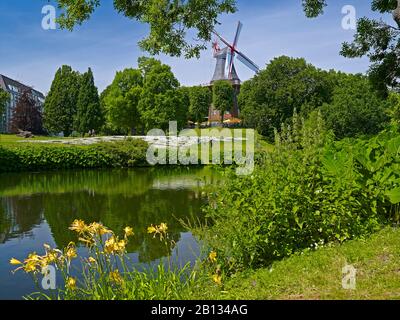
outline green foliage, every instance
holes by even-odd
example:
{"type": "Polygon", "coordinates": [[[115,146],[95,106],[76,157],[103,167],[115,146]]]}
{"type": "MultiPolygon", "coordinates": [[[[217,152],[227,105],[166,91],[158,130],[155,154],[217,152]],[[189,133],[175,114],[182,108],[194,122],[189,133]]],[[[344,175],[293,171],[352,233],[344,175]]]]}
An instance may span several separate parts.
{"type": "Polygon", "coordinates": [[[140,98],[142,90],[143,78],[140,70],[132,69],[126,69],[123,71],[117,72],[112,84],[107,88],[102,96],[102,101],[106,114],[108,126],[111,127],[122,130],[124,133],[131,132],[140,125],[140,116],[137,108],[140,98]]]}
{"type": "Polygon", "coordinates": [[[392,92],[389,97],[389,115],[391,119],[392,124],[399,127],[400,129],[400,94],[393,92],[392,92]]]}
{"type": "Polygon", "coordinates": [[[325,132],[321,115],[313,113],[311,119],[302,124],[295,114],[291,126],[283,126],[281,134],[276,134],[275,151],[264,156],[252,175],[242,178],[231,176],[224,187],[216,192],[210,199],[210,205],[207,211],[212,227],[203,234],[209,245],[218,250],[218,254],[225,260],[224,267],[230,270],[240,267],[267,265],[273,261],[290,255],[300,250],[331,242],[340,242],[368,234],[379,229],[382,223],[394,220],[400,181],[399,172],[399,136],[392,132],[386,133],[370,141],[334,144],[331,135],[325,132]]]}
{"type": "Polygon", "coordinates": [[[140,140],[127,140],[121,142],[105,143],[89,146],[69,146],[47,145],[33,145],[13,146],[5,148],[0,148],[0,172],[36,171],[70,169],[103,168],[116,168],[146,165],[146,152],[148,148],[148,144],[140,140]]]}
{"type": "Polygon", "coordinates": [[[199,123],[203,122],[208,115],[209,109],[212,102],[212,94],[209,88],[205,87],[197,86],[198,87],[193,87],[189,89],[190,103],[189,112],[191,119],[195,122],[199,123]]]}
{"type": "Polygon", "coordinates": [[[1,88],[0,89],[0,116],[2,116],[5,111],[6,106],[10,99],[10,97],[9,93],[5,91],[1,88]]]}
{"type": "Polygon", "coordinates": [[[73,125],[79,93],[80,79],[80,75],[69,66],[63,66],[57,70],[57,71],[44,105],[44,123],[45,129],[51,133],[57,133],[64,132],[64,136],[69,136],[73,130],[73,125]]]}
{"type": "Polygon", "coordinates": [[[242,117],[245,125],[256,129],[262,134],[273,140],[274,136],[274,128],[279,128],[281,123],[285,123],[290,120],[295,109],[302,114],[306,114],[326,102],[330,102],[333,88],[336,80],[335,73],[329,73],[316,68],[302,59],[296,59],[284,56],[273,59],[267,67],[252,79],[244,83],[238,98],[242,117]]]}
{"type": "Polygon", "coordinates": [[[338,84],[335,88],[333,93],[332,102],[328,104],[324,104],[321,109],[328,129],[332,129],[339,140],[345,137],[354,137],[367,134],[371,135],[379,133],[389,122],[387,114],[388,102],[380,98],[371,86],[367,78],[359,75],[346,75],[342,74],[338,84]]]}
{"type": "MultiPolygon", "coordinates": [[[[371,63],[369,73],[372,83],[383,95],[387,95],[387,87],[399,88],[400,68],[400,54],[398,48],[400,44],[400,2],[397,0],[371,0],[372,10],[376,12],[390,14],[394,17],[395,26],[385,22],[385,19],[371,19],[364,17],[359,19],[357,23],[357,30],[352,43],[343,43],[341,54],[346,57],[352,58],[368,56],[371,63]]],[[[303,0],[303,3],[306,15],[310,17],[315,17],[323,13],[323,9],[327,2],[326,0],[303,0]]]]}
{"type": "Polygon", "coordinates": [[[170,67],[153,58],[140,57],[138,61],[139,69],[127,69],[121,72],[117,72],[116,76],[113,82],[102,95],[102,103],[106,111],[107,127],[117,131],[132,132],[142,129],[149,130],[154,128],[163,129],[167,129],[170,121],[177,121],[180,127],[185,126],[187,119],[188,109],[187,94],[184,89],[179,88],[179,83],[172,72],[170,67]]]}
{"type": "Polygon", "coordinates": [[[95,130],[97,132],[103,124],[103,120],[98,92],[98,91],[94,83],[94,79],[93,74],[91,69],[89,68],[87,72],[83,74],[80,80],[80,88],[77,103],[77,113],[75,119],[74,130],[82,134],[87,133],[91,130],[95,130]]]}
{"type": "Polygon", "coordinates": [[[213,82],[213,92],[212,101],[215,109],[219,110],[221,115],[221,122],[223,121],[225,112],[230,110],[233,106],[234,100],[234,90],[232,85],[230,81],[222,80],[213,82]]]}
{"type": "Polygon", "coordinates": [[[172,72],[170,67],[161,63],[161,62],[152,58],[139,58],[139,67],[144,75],[144,79],[143,90],[141,94],[138,109],[143,123],[146,130],[150,130],[155,128],[164,130],[167,129],[170,121],[177,121],[180,127],[186,123],[187,117],[188,105],[185,105],[185,95],[179,88],[179,83],[172,72]]]}
{"type": "MultiPolygon", "coordinates": [[[[140,47],[153,55],[164,53],[173,56],[180,56],[183,54],[187,57],[199,57],[200,51],[206,49],[205,41],[211,41],[211,33],[214,27],[218,22],[219,15],[225,13],[232,13],[236,11],[235,4],[235,0],[214,0],[180,1],[160,1],[156,0],[146,1],[137,1],[115,0],[114,5],[115,10],[127,17],[149,25],[150,29],[149,35],[139,43],[140,47]],[[187,41],[187,31],[194,30],[196,34],[194,38],[198,39],[197,44],[192,44],[187,41]]],[[[58,21],[62,28],[73,29],[75,25],[79,25],[90,18],[91,15],[100,4],[100,0],[83,0],[79,1],[71,0],[57,0],[58,6],[64,11],[58,21]]]]}

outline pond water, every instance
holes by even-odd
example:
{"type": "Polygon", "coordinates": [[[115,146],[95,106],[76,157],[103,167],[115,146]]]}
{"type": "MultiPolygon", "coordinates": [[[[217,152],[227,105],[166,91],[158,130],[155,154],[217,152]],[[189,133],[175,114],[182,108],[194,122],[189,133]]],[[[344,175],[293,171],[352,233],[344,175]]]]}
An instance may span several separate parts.
{"type": "Polygon", "coordinates": [[[203,219],[201,208],[206,200],[202,195],[205,187],[217,184],[220,180],[218,173],[211,168],[147,168],[129,170],[81,171],[38,173],[0,174],[0,299],[20,299],[27,294],[37,291],[30,277],[21,272],[10,273],[15,268],[8,263],[12,256],[22,261],[31,251],[43,254],[43,243],[56,247],[64,247],[71,241],[77,241],[75,234],[67,229],[74,219],[81,219],[88,223],[93,222],[101,222],[118,234],[126,226],[133,226],[135,234],[128,245],[128,252],[133,264],[138,267],[147,267],[160,262],[165,257],[171,255],[179,266],[194,261],[199,252],[199,245],[191,233],[187,232],[179,220],[203,219]],[[169,237],[176,244],[169,248],[159,241],[146,233],[148,225],[166,222],[169,227],[169,237]]]}

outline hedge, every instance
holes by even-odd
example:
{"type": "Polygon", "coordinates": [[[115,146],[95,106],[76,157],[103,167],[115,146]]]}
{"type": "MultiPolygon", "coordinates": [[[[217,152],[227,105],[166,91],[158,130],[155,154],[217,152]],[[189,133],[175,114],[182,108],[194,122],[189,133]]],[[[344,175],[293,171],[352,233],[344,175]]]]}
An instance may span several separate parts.
{"type": "Polygon", "coordinates": [[[50,170],[104,168],[115,168],[139,166],[146,165],[146,152],[148,148],[148,144],[141,140],[128,140],[119,142],[106,142],[94,145],[88,146],[25,144],[19,146],[3,147],[0,146],[0,172],[37,171],[50,170]]]}

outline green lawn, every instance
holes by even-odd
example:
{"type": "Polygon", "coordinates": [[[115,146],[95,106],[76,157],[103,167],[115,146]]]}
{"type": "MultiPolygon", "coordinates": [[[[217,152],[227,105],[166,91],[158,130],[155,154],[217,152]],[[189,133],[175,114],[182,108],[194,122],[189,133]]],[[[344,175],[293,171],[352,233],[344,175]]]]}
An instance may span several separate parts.
{"type": "Polygon", "coordinates": [[[197,288],[198,295],[192,298],[207,299],[248,299],[255,300],[278,299],[308,299],[312,300],[327,299],[400,299],[400,228],[387,228],[365,240],[354,240],[339,246],[327,247],[315,251],[293,256],[273,264],[271,268],[262,269],[249,273],[240,275],[228,281],[222,289],[218,290],[217,286],[197,288]],[[346,290],[342,288],[342,268],[347,264],[351,264],[357,269],[356,290],[346,290]]]}
{"type": "Polygon", "coordinates": [[[39,140],[54,140],[67,139],[65,138],[56,137],[40,136],[35,136],[35,138],[31,139],[27,139],[19,137],[18,137],[14,134],[0,134],[0,145],[3,145],[8,146],[17,144],[18,145],[22,143],[22,141],[39,140]]]}

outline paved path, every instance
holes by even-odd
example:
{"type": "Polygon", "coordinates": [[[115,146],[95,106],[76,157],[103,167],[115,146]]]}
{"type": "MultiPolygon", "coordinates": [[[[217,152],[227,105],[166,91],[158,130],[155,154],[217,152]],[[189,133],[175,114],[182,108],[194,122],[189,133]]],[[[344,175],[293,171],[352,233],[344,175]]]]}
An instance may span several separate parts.
{"type": "MultiPolygon", "coordinates": [[[[196,144],[196,145],[204,143],[217,142],[245,141],[245,138],[228,138],[224,137],[220,138],[216,137],[179,137],[157,136],[133,136],[129,138],[135,139],[139,139],[143,140],[147,142],[151,145],[161,148],[166,148],[167,146],[176,147],[189,147],[196,144]]],[[[25,142],[47,144],[54,144],[79,145],[91,145],[103,142],[107,142],[122,141],[128,138],[125,136],[107,136],[105,137],[101,137],[81,138],[71,139],[37,140],[25,140],[20,142],[25,142]]]]}

